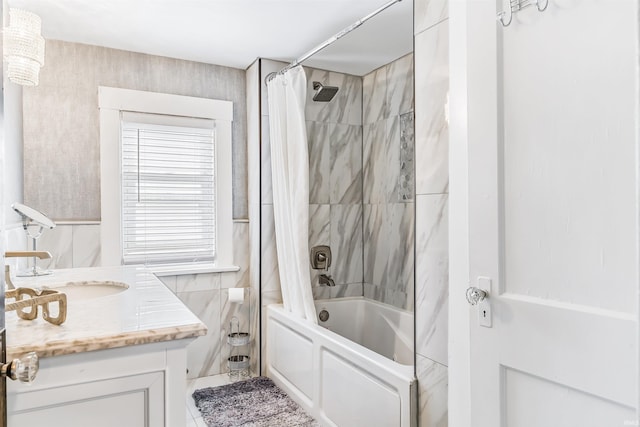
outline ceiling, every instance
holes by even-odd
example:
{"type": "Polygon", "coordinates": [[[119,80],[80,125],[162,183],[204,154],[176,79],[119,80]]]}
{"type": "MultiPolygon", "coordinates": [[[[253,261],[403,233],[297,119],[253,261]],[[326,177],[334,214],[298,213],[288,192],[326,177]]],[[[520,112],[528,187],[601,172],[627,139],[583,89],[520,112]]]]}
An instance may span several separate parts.
{"type": "MultiPolygon", "coordinates": [[[[9,0],[10,7],[24,8],[41,16],[43,23],[43,36],[47,39],[62,40],[245,69],[258,57],[280,60],[288,62],[300,56],[327,39],[385,4],[388,0],[54,0],[9,0]]],[[[413,0],[404,0],[394,5],[304,63],[309,66],[359,75],[363,75],[413,50],[413,0]]]]}

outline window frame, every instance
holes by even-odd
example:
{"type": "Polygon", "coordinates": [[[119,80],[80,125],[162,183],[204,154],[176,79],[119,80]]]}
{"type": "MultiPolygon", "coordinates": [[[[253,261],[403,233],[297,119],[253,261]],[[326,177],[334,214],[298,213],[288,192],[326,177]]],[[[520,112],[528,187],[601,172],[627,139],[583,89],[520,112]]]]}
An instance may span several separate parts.
{"type": "Polygon", "coordinates": [[[201,264],[185,263],[181,264],[175,263],[149,267],[163,275],[211,271],[233,271],[237,268],[233,264],[232,176],[232,138],[233,102],[227,101],[100,86],[98,90],[100,119],[101,235],[102,265],[107,266],[123,265],[122,254],[121,141],[121,112],[144,113],[210,119],[215,121],[216,135],[215,169],[216,219],[215,229],[216,237],[216,257],[213,263],[201,264]]]}

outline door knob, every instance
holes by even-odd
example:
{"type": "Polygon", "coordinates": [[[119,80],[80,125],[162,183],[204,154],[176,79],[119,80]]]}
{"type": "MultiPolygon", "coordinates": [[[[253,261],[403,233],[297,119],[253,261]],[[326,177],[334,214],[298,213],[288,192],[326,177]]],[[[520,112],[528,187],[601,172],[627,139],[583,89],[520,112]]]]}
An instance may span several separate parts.
{"type": "Polygon", "coordinates": [[[466,291],[466,298],[469,303],[474,306],[481,302],[488,297],[488,293],[485,291],[479,288],[471,286],[466,291]]]}
{"type": "Polygon", "coordinates": [[[14,380],[18,380],[24,383],[31,384],[35,378],[39,368],[39,358],[35,352],[31,352],[19,359],[15,359],[9,363],[3,364],[0,368],[0,375],[14,380]]]}

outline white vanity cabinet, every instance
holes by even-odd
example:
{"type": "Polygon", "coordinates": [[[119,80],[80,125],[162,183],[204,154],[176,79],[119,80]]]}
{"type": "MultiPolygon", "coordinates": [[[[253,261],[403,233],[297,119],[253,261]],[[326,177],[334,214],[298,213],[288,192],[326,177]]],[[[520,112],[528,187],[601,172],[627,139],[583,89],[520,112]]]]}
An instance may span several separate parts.
{"type": "Polygon", "coordinates": [[[184,427],[186,422],[186,346],[198,336],[206,334],[206,326],[161,282],[142,266],[125,266],[56,270],[52,275],[25,279],[20,286],[57,288],[64,290],[67,285],[88,286],[97,283],[118,283],[127,286],[123,291],[106,295],[88,292],[69,292],[66,321],[61,325],[52,325],[39,317],[31,321],[20,319],[14,311],[6,314],[7,356],[9,360],[21,357],[33,350],[40,358],[40,369],[32,385],[9,381],[7,385],[8,426],[16,427],[184,427]]]}
{"type": "Polygon", "coordinates": [[[186,346],[192,339],[140,345],[44,358],[40,360],[40,370],[33,385],[9,382],[7,395],[8,425],[12,427],[37,427],[41,426],[64,427],[164,427],[184,426],[186,421],[185,389],[186,357],[186,346]]]}

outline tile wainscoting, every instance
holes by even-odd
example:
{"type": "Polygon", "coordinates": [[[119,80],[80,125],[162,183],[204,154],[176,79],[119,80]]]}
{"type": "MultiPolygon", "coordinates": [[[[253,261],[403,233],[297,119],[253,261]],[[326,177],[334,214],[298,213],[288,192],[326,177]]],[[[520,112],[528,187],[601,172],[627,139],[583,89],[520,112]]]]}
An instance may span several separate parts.
{"type": "MultiPolygon", "coordinates": [[[[187,349],[188,378],[195,378],[223,373],[227,372],[227,359],[230,348],[226,343],[229,323],[234,316],[239,319],[241,329],[250,331],[254,336],[250,354],[253,373],[257,372],[258,357],[258,293],[249,290],[249,223],[237,221],[233,224],[234,252],[234,263],[240,267],[239,272],[194,274],[160,277],[161,281],[182,300],[185,305],[205,323],[208,328],[207,336],[198,337],[187,349]],[[228,288],[245,288],[245,304],[228,303],[228,288]]],[[[46,230],[38,241],[37,249],[51,252],[52,259],[39,261],[39,267],[55,269],[100,266],[100,223],[60,223],[52,230],[46,230]]],[[[14,224],[6,228],[5,250],[27,250],[27,239],[21,224],[14,224]]],[[[14,269],[25,266],[25,260],[10,259],[14,269]]]]}

